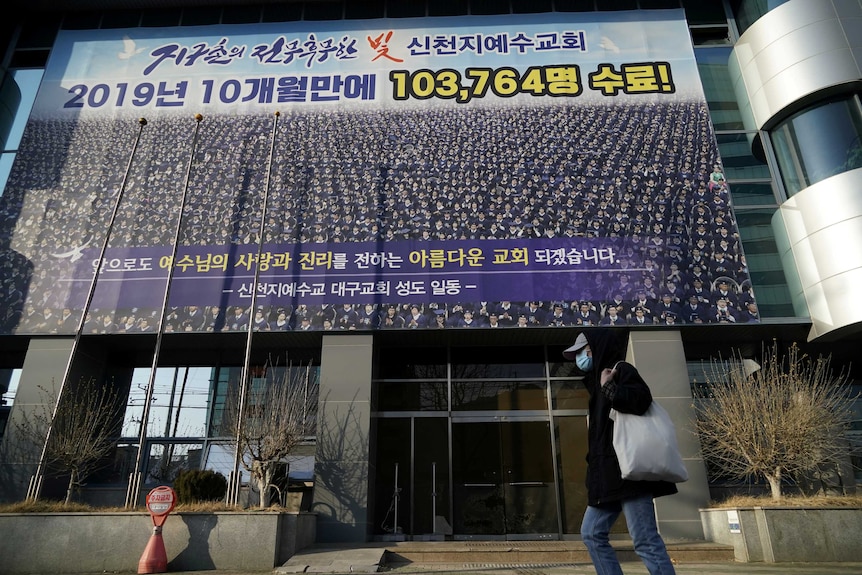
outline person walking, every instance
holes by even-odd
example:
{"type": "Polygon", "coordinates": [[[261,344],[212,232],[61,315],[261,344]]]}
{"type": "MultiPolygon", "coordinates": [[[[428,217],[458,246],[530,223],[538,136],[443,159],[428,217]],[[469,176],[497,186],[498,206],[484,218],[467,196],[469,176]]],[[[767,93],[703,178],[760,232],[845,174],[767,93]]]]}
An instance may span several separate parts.
{"type": "Polygon", "coordinates": [[[588,504],[581,526],[581,535],[598,575],[623,575],[617,555],[609,540],[610,529],[620,514],[624,514],[634,548],[651,575],[674,575],[675,571],[662,538],[657,529],[653,498],[677,493],[676,484],[664,481],[635,481],[623,479],[613,444],[613,422],[610,418],[610,409],[640,415],[646,412],[652,400],[650,389],[634,366],[623,361],[628,331],[617,328],[591,328],[580,333],[573,345],[564,350],[563,356],[577,365],[586,375],[584,382],[589,394],[588,443],[586,484],[588,492],[588,504]]]}

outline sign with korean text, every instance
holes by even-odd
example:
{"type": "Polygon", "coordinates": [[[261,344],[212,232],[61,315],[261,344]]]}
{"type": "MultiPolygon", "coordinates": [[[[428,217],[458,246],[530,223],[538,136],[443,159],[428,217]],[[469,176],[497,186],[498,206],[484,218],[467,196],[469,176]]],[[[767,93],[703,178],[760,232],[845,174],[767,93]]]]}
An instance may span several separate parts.
{"type": "Polygon", "coordinates": [[[504,325],[516,325],[523,315],[529,325],[593,325],[607,318],[608,302],[620,300],[619,311],[627,322],[644,291],[654,324],[672,314],[681,324],[700,316],[683,310],[698,279],[704,288],[702,322],[708,321],[722,277],[734,292],[736,310],[750,282],[682,10],[530,15],[61,31],[1,203],[0,231],[9,241],[0,261],[16,279],[3,294],[4,332],[41,333],[306,329],[376,329],[393,306],[401,319],[393,327],[485,327],[499,304],[517,303],[504,325]],[[665,292],[673,293],[674,313],[658,309],[665,292]],[[546,318],[520,312],[537,300],[546,318]],[[408,321],[413,306],[426,320],[408,321]]]}

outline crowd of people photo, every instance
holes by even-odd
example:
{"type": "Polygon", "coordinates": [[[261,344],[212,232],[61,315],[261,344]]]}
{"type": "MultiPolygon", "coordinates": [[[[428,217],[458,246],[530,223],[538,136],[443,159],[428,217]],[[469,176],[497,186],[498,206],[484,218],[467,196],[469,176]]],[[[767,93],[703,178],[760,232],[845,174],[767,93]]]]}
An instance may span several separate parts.
{"type": "Polygon", "coordinates": [[[275,115],[158,116],[143,126],[134,118],[31,118],[0,204],[0,332],[9,333],[115,333],[165,331],[425,329],[758,322],[759,316],[705,102],[680,98],[618,104],[575,103],[438,106],[366,110],[291,111],[275,115]],[[93,274],[81,275],[82,256],[99,252],[107,237],[108,251],[158,246],[327,245],[344,242],[480,241],[493,239],[620,238],[627,247],[618,264],[586,286],[578,286],[547,301],[361,301],[309,306],[299,298],[284,301],[261,298],[255,306],[201,300],[191,305],[83,309],[85,303],[69,278],[91,283],[93,274]]]}

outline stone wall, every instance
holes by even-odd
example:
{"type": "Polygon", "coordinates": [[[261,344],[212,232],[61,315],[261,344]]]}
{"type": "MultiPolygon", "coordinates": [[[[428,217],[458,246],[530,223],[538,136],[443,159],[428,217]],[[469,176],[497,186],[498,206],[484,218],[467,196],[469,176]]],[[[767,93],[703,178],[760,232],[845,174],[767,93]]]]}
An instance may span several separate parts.
{"type": "Polygon", "coordinates": [[[732,508],[700,509],[705,538],[712,542],[734,546],[735,560],[743,562],[862,562],[862,547],[859,543],[859,535],[862,531],[862,509],[846,508],[750,507],[746,508],[732,508]]]}
{"type": "MultiPolygon", "coordinates": [[[[48,573],[136,572],[142,555],[153,533],[153,525],[148,513],[46,513],[0,514],[0,552],[4,574],[48,573]]],[[[162,533],[168,564],[168,571],[187,571],[220,569],[267,570],[283,564],[297,551],[314,544],[316,536],[316,515],[311,513],[226,512],[222,513],[173,513],[167,518],[162,533]]]]}

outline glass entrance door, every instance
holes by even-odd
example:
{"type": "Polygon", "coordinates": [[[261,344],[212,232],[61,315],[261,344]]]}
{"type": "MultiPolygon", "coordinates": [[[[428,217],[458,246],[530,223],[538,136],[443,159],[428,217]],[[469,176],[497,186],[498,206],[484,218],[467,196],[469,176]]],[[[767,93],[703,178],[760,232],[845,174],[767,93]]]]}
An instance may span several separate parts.
{"type": "Polygon", "coordinates": [[[453,527],[454,539],[556,539],[559,530],[549,422],[528,420],[509,421],[485,418],[452,421],[453,527]]]}

